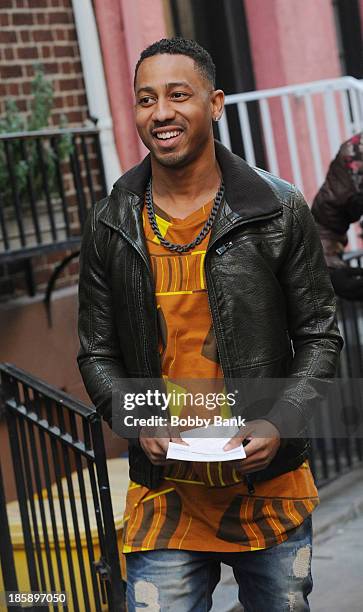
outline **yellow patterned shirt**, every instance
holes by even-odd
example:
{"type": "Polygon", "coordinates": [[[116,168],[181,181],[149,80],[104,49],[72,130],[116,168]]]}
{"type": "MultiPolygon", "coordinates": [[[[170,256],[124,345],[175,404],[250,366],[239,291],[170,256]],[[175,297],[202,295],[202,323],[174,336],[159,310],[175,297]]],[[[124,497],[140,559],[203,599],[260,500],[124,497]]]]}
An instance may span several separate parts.
{"type": "MultiPolygon", "coordinates": [[[[164,480],[156,490],[150,490],[132,481],[129,486],[124,519],[123,552],[169,548],[208,551],[234,552],[262,549],[286,540],[288,536],[318,504],[318,494],[307,462],[294,470],[268,481],[256,484],[254,495],[249,495],[242,475],[228,462],[198,463],[181,462],[166,469],[164,480]]],[[[180,381],[194,379],[200,382],[207,379],[217,379],[224,386],[209,307],[204,268],[204,260],[209,239],[209,235],[191,252],[180,254],[167,251],[155,236],[144,210],[144,230],[153,270],[159,322],[159,347],[163,373],[169,384],[180,386],[180,381]]],[[[163,236],[172,242],[182,244],[190,242],[201,230],[211,210],[212,201],[182,220],[172,218],[156,207],[158,225],[163,236]]],[[[211,417],[208,409],[200,406],[197,415],[211,417]]],[[[184,416],[181,408],[179,415],[184,416]]]]}

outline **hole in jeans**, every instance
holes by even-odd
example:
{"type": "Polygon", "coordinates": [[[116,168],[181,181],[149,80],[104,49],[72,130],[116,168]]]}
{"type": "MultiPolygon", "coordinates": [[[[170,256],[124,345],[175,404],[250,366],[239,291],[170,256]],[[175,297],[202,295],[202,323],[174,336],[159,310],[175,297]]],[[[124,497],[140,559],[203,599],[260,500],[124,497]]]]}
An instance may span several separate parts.
{"type": "Polygon", "coordinates": [[[311,548],[309,545],[303,547],[298,550],[293,564],[293,573],[295,577],[300,578],[305,578],[308,576],[310,568],[311,548]]]}
{"type": "Polygon", "coordinates": [[[135,583],[135,605],[150,612],[159,612],[160,608],[158,594],[158,590],[156,586],[152,583],[145,580],[140,580],[135,583]]]}

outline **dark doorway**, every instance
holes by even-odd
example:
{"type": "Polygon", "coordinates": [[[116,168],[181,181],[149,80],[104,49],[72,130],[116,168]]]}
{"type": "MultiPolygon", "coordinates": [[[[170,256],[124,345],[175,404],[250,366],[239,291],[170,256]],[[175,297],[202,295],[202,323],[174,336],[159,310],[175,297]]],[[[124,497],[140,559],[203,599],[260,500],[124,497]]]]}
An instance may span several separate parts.
{"type": "MultiPolygon", "coordinates": [[[[217,75],[217,87],[221,88],[228,94],[255,90],[255,84],[248,31],[243,0],[170,0],[170,4],[175,34],[196,40],[200,44],[210,52],[216,65],[217,75]]],[[[256,164],[261,167],[266,167],[264,151],[261,135],[259,112],[256,103],[248,103],[248,109],[255,152],[256,164]]],[[[244,157],[243,144],[238,119],[237,110],[234,106],[227,108],[227,112],[232,148],[234,152],[244,157]]]]}
{"type": "Polygon", "coordinates": [[[359,0],[334,0],[333,4],[335,12],[340,58],[343,73],[359,79],[363,78],[362,32],[359,0]]]}

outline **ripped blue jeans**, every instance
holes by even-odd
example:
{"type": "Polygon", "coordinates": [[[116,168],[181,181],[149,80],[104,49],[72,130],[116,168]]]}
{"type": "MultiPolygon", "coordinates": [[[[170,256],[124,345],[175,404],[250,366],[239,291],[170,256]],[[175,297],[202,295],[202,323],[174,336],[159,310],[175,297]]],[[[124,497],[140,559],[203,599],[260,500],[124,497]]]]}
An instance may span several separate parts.
{"type": "Polygon", "coordinates": [[[221,562],[231,566],[239,589],[239,599],[246,612],[309,612],[308,596],[312,589],[311,564],[312,542],[312,524],[310,515],[291,535],[285,542],[264,550],[238,553],[220,553],[165,549],[142,552],[127,553],[127,598],[128,612],[147,610],[151,612],[207,612],[212,607],[212,594],[220,578],[220,566],[221,562]]]}

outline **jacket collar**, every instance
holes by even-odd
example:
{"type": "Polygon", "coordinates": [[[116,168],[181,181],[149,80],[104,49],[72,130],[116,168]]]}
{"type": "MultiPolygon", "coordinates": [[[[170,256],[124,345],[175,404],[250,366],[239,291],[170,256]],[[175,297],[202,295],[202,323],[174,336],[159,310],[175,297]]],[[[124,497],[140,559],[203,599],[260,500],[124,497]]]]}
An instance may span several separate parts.
{"type": "MultiPolygon", "coordinates": [[[[268,183],[251,167],[240,157],[232,153],[219,142],[215,141],[216,156],[221,169],[225,185],[225,191],[224,206],[215,222],[213,229],[217,226],[224,226],[228,223],[267,216],[281,211],[282,206],[280,200],[268,183]]],[[[134,234],[133,220],[138,218],[143,205],[145,192],[151,171],[150,155],[147,155],[142,162],[127,172],[114,184],[109,201],[101,216],[102,220],[107,224],[126,232],[134,234]]]]}

